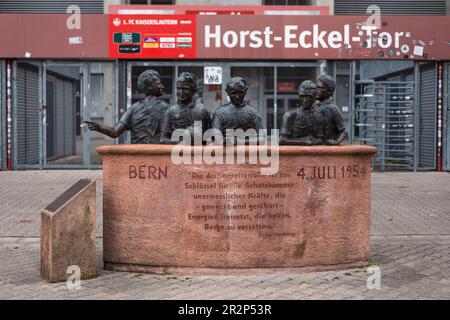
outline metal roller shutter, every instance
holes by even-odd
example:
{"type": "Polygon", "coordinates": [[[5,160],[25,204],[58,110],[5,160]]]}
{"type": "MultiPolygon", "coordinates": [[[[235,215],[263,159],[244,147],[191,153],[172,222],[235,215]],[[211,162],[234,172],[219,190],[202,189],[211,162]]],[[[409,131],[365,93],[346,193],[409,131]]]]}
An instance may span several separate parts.
{"type": "Polygon", "coordinates": [[[443,76],[444,80],[443,85],[444,85],[443,96],[443,113],[444,111],[443,124],[443,169],[450,172],[450,102],[449,98],[450,92],[450,63],[445,61],[444,66],[444,74],[443,76]]]}
{"type": "Polygon", "coordinates": [[[408,74],[405,76],[405,81],[409,82],[413,82],[415,80],[414,78],[414,74],[412,73],[408,74]]]}
{"type": "Polygon", "coordinates": [[[65,104],[65,156],[69,156],[74,154],[74,143],[75,143],[74,139],[75,135],[73,122],[75,118],[73,110],[73,83],[66,81],[64,81],[65,101],[64,106],[65,104]]]}
{"type": "Polygon", "coordinates": [[[27,69],[26,84],[26,96],[27,102],[26,106],[27,110],[26,115],[26,142],[27,140],[26,147],[26,156],[28,164],[34,164],[39,162],[39,77],[38,73],[27,69]]]}
{"type": "Polygon", "coordinates": [[[373,1],[357,0],[334,0],[334,15],[367,15],[366,9],[371,5],[376,5],[380,7],[382,16],[383,15],[446,15],[446,0],[426,1],[394,0],[377,0],[373,1]]]}
{"type": "Polygon", "coordinates": [[[66,13],[67,8],[71,5],[76,5],[79,7],[82,14],[90,13],[94,13],[99,14],[104,13],[104,1],[78,0],[79,1],[67,0],[58,1],[54,0],[41,1],[35,0],[18,0],[14,1],[2,0],[0,3],[0,13],[66,13]]]}
{"type": "Polygon", "coordinates": [[[64,142],[64,133],[65,127],[64,129],[65,121],[64,123],[65,113],[65,98],[64,83],[62,79],[57,79],[56,82],[56,90],[55,88],[56,98],[55,108],[56,114],[55,118],[56,120],[55,127],[56,137],[56,141],[55,154],[56,158],[64,157],[65,153],[64,142]]]}
{"type": "Polygon", "coordinates": [[[25,135],[26,127],[26,109],[25,86],[26,88],[25,79],[25,69],[18,67],[17,70],[16,82],[17,92],[16,98],[17,100],[16,104],[17,106],[16,116],[17,126],[17,131],[16,135],[17,139],[16,143],[17,145],[17,154],[16,156],[18,164],[26,164],[26,133],[25,135]]]}
{"type": "Polygon", "coordinates": [[[6,162],[4,159],[6,155],[6,141],[5,137],[6,129],[6,106],[5,102],[6,88],[5,90],[6,84],[6,78],[4,61],[0,59],[0,171],[5,169],[6,162]]]}
{"type": "Polygon", "coordinates": [[[17,77],[16,81],[17,91],[17,143],[17,164],[35,164],[39,163],[39,87],[39,77],[37,68],[30,67],[19,64],[17,68],[17,77]]]}
{"type": "Polygon", "coordinates": [[[419,109],[420,120],[419,135],[419,168],[428,169],[436,169],[436,87],[437,75],[435,65],[434,63],[421,66],[420,71],[420,86],[419,109]]]}

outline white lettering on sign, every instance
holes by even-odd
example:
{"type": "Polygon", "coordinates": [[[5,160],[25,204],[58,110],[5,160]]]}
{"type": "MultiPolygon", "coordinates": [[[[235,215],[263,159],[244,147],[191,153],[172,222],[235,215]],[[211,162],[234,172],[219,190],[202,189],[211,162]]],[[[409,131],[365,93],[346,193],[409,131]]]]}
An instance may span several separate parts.
{"type": "Polygon", "coordinates": [[[219,48],[223,45],[229,48],[235,48],[239,43],[239,47],[243,48],[247,47],[247,43],[251,48],[259,48],[264,45],[267,48],[273,48],[274,46],[271,41],[271,36],[274,34],[270,27],[265,27],[264,31],[257,31],[259,30],[251,31],[246,30],[238,32],[239,34],[234,31],[227,31],[222,34],[221,31],[221,26],[215,26],[214,31],[211,31],[210,25],[205,25],[205,47],[208,48],[211,46],[211,41],[214,40],[214,47],[219,48]]]}
{"type": "Polygon", "coordinates": [[[204,40],[205,48],[263,48],[274,48],[274,42],[279,42],[283,43],[284,47],[289,49],[304,48],[325,49],[330,48],[335,49],[339,49],[343,47],[352,48],[352,42],[355,47],[359,47],[362,42],[366,48],[372,48],[372,38],[377,38],[376,44],[382,48],[389,48],[393,47],[397,49],[402,46],[401,39],[405,32],[399,32],[391,33],[386,31],[374,34],[374,30],[379,30],[376,26],[370,25],[362,25],[358,36],[351,36],[351,29],[349,24],[344,25],[342,30],[322,30],[319,24],[314,24],[311,29],[301,30],[299,25],[285,25],[283,35],[275,34],[271,27],[267,26],[260,30],[226,30],[222,25],[205,25],[204,34],[204,40]]]}
{"type": "Polygon", "coordinates": [[[67,29],[72,30],[76,29],[80,30],[81,28],[81,10],[79,6],[75,5],[71,5],[67,8],[66,13],[71,14],[67,19],[66,22],[67,29]]]}

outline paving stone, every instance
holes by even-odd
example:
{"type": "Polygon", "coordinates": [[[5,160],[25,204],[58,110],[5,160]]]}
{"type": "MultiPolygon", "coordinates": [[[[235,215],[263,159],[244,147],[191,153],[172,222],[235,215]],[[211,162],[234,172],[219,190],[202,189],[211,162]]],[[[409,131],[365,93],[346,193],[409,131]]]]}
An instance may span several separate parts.
{"type": "Polygon", "coordinates": [[[366,285],[368,276],[366,268],[301,274],[272,274],[251,277],[233,276],[220,277],[204,276],[174,277],[146,274],[111,272],[102,269],[102,249],[101,188],[97,187],[97,279],[81,280],[81,289],[76,291],[68,290],[66,283],[50,284],[41,280],[39,272],[40,259],[39,212],[48,202],[80,178],[92,178],[101,183],[102,171],[76,170],[55,171],[30,171],[0,172],[0,203],[5,204],[0,216],[0,299],[196,299],[363,299],[450,299],[450,207],[450,175],[446,173],[373,173],[372,194],[372,221],[371,254],[381,270],[381,290],[369,290],[366,285]],[[44,197],[41,189],[43,185],[50,187],[44,197]]]}

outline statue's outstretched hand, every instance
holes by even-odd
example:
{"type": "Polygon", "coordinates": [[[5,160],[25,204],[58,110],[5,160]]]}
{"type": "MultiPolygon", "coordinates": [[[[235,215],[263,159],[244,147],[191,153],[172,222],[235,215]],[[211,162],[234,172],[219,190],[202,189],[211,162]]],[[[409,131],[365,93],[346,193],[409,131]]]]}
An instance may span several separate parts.
{"type": "Polygon", "coordinates": [[[90,130],[94,131],[98,131],[100,127],[100,126],[101,125],[96,122],[86,121],[82,121],[87,125],[90,130]]]}

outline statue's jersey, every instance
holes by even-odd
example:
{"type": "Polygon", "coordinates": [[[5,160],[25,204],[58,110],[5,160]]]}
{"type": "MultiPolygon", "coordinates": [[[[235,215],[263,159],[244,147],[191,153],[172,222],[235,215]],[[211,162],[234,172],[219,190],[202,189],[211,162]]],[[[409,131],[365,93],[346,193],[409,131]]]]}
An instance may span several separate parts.
{"type": "Polygon", "coordinates": [[[336,139],[342,132],[346,130],[345,123],[337,105],[330,99],[324,101],[320,101],[316,104],[315,109],[321,116],[322,120],[322,132],[324,139],[336,139]]]}
{"type": "Polygon", "coordinates": [[[226,129],[241,129],[245,131],[249,129],[254,129],[257,131],[262,128],[262,122],[261,117],[255,108],[245,104],[243,106],[237,107],[231,103],[218,107],[214,113],[212,118],[212,122],[213,128],[220,130],[225,137],[226,133],[226,129]]]}
{"type": "Polygon", "coordinates": [[[202,132],[204,132],[212,127],[211,124],[211,118],[209,113],[203,104],[193,102],[187,105],[183,105],[179,103],[172,105],[165,113],[163,125],[162,132],[166,134],[171,135],[174,130],[179,129],[186,129],[194,126],[194,121],[202,121],[202,132]]]}
{"type": "Polygon", "coordinates": [[[161,131],[165,112],[169,107],[168,103],[158,97],[150,97],[152,98],[142,100],[132,105],[122,116],[120,120],[130,131],[131,135],[131,144],[160,144],[161,131]]]}
{"type": "Polygon", "coordinates": [[[292,138],[298,138],[305,137],[310,135],[318,138],[322,138],[322,120],[320,114],[313,110],[305,110],[300,106],[293,110],[286,112],[283,117],[281,130],[280,134],[292,138]]]}

